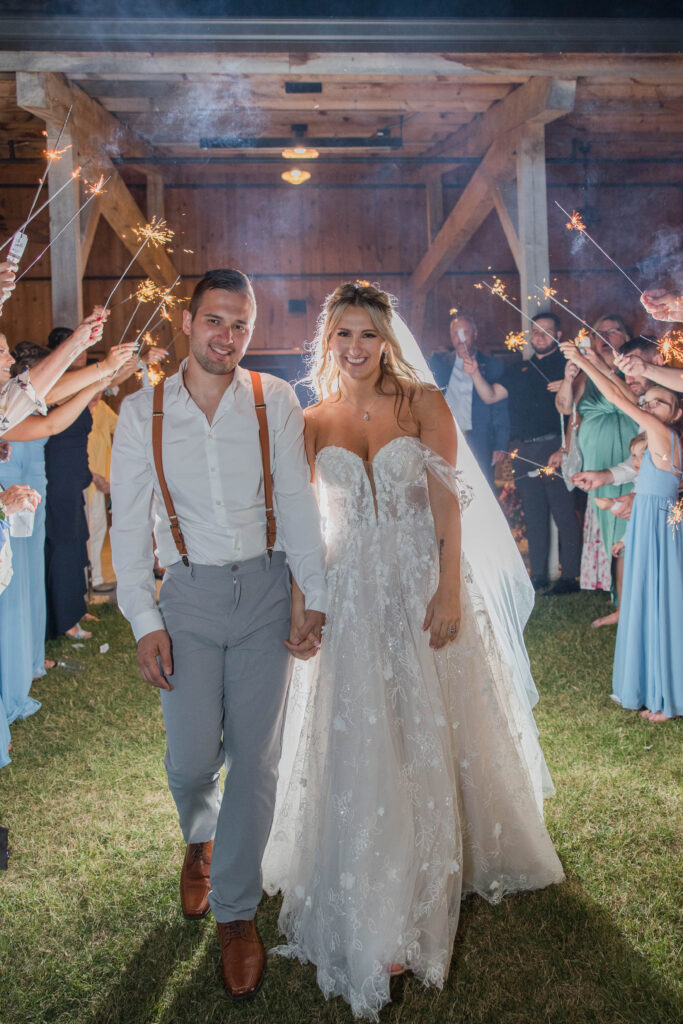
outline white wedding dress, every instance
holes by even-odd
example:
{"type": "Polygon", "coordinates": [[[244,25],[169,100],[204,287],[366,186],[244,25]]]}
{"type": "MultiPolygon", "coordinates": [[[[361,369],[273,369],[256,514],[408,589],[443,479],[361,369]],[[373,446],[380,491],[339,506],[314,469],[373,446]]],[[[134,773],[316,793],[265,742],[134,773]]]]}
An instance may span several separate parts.
{"type": "Polygon", "coordinates": [[[356,1016],[375,1020],[389,998],[390,964],[402,963],[424,982],[441,986],[447,977],[462,895],[475,892],[494,903],[510,892],[540,888],[563,880],[563,871],[543,822],[541,789],[546,771],[528,701],[519,689],[465,555],[462,564],[462,624],[456,641],[436,652],[421,625],[438,580],[437,546],[428,493],[428,473],[455,489],[455,471],[414,437],[401,436],[386,444],[369,464],[344,447],[328,446],[319,451],[316,470],[326,531],[330,601],[322,649],[317,659],[296,663],[290,690],[275,820],[264,862],[264,887],[271,893],[281,889],[284,897],[279,924],[288,941],[275,952],[316,964],[318,983],[326,997],[343,995],[356,1016]]]}

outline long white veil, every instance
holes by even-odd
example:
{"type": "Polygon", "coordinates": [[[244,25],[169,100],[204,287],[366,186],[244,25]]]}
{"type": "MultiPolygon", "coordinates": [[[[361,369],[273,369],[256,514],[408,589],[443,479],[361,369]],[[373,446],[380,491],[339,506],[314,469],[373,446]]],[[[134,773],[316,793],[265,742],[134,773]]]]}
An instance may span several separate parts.
{"type": "MultiPolygon", "coordinates": [[[[460,485],[468,490],[468,504],[463,504],[462,527],[462,549],[484,602],[501,659],[508,667],[518,695],[533,727],[533,735],[538,735],[531,708],[538,702],[538,692],[534,683],[523,637],[523,632],[534,605],[534,591],[529,577],[502,510],[456,422],[458,441],[457,469],[460,485]]],[[[412,365],[421,380],[435,385],[434,378],[414,335],[394,309],[392,326],[406,361],[412,365]]],[[[532,759],[540,770],[542,791],[546,795],[552,795],[554,788],[541,753],[539,762],[540,747],[532,759]]],[[[439,464],[444,462],[435,455],[434,464],[427,467],[440,476],[439,464]]]]}

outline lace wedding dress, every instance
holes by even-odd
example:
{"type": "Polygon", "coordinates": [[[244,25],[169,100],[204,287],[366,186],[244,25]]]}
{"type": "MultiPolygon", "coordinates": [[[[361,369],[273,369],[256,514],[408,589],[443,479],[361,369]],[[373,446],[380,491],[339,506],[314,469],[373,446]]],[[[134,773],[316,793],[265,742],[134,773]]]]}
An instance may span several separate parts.
{"type": "Polygon", "coordinates": [[[390,964],[402,963],[424,982],[441,986],[447,976],[462,895],[475,892],[494,903],[512,891],[540,888],[563,879],[563,871],[543,821],[541,788],[545,768],[529,706],[518,689],[465,556],[462,565],[462,623],[456,642],[434,652],[421,624],[439,578],[436,540],[428,493],[428,473],[455,489],[455,471],[413,436],[392,439],[368,464],[348,449],[328,445],[318,453],[316,475],[321,489],[328,552],[329,612],[320,656],[295,666],[288,705],[275,821],[264,860],[264,887],[284,894],[279,924],[289,943],[275,952],[316,964],[318,983],[326,997],[343,995],[356,1016],[374,1019],[389,998],[390,964]]]}

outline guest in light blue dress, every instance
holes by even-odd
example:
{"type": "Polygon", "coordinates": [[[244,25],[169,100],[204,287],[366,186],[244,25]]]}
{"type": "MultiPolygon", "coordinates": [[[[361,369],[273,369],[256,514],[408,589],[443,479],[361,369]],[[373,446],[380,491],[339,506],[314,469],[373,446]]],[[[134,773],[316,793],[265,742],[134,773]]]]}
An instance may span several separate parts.
{"type": "Polygon", "coordinates": [[[46,481],[44,448],[47,442],[47,437],[38,440],[14,443],[14,448],[22,450],[25,475],[24,482],[40,493],[41,501],[36,510],[32,537],[15,539],[15,545],[20,544],[25,548],[28,564],[30,615],[33,650],[32,676],[34,680],[45,675],[45,641],[46,619],[45,566],[44,550],[46,510],[46,481]]]}
{"type": "MultiPolygon", "coordinates": [[[[0,699],[0,769],[10,763],[9,751],[9,747],[11,739],[7,716],[1,696],[0,699]]],[[[0,551],[6,543],[9,543],[9,526],[7,521],[0,520],[0,551]]]]}
{"type": "Polygon", "coordinates": [[[625,536],[625,561],[621,611],[618,626],[613,675],[613,697],[626,709],[643,709],[666,718],[683,715],[683,529],[667,523],[671,509],[677,501],[682,474],[681,439],[671,430],[669,470],[654,466],[650,451],[646,450],[636,484],[636,498],[625,536]]]}
{"type": "MultiPolygon", "coordinates": [[[[28,717],[38,711],[41,704],[29,696],[34,671],[34,635],[32,625],[31,578],[29,549],[32,538],[12,537],[13,574],[10,583],[0,597],[0,697],[4,705],[8,724],[28,717]]],[[[31,461],[32,453],[29,449],[38,442],[15,443],[8,461],[0,466],[0,478],[3,488],[16,484],[30,483],[27,463],[31,461]]]]}

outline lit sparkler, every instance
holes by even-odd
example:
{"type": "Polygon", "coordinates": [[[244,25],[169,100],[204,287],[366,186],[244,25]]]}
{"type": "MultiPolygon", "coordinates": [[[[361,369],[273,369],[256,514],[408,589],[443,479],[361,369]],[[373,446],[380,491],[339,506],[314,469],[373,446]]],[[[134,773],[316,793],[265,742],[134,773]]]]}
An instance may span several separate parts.
{"type": "Polygon", "coordinates": [[[161,300],[155,308],[148,320],[136,338],[134,343],[137,347],[134,354],[139,354],[139,353],[144,344],[144,335],[150,326],[151,322],[168,300],[169,296],[180,280],[180,275],[178,275],[173,283],[169,288],[165,289],[161,300]]]}
{"type": "Polygon", "coordinates": [[[509,351],[516,352],[523,351],[527,343],[523,332],[516,333],[511,330],[506,337],[504,342],[505,346],[509,351]]]}
{"type": "Polygon", "coordinates": [[[108,308],[113,296],[125,278],[128,272],[146,246],[150,243],[157,245],[165,245],[173,239],[174,232],[167,227],[165,220],[153,217],[151,222],[133,230],[138,240],[142,239],[141,243],[133,257],[111,291],[104,306],[104,311],[108,308]]]}
{"type": "MultiPolygon", "coordinates": [[[[566,224],[566,228],[570,230],[576,230],[581,232],[585,231],[585,225],[579,213],[575,211],[571,215],[567,214],[565,215],[569,216],[569,220],[566,224]]],[[[567,212],[563,210],[563,212],[567,212]]]]}
{"type": "Polygon", "coordinates": [[[509,453],[512,460],[518,459],[534,466],[538,468],[540,475],[549,477],[557,475],[554,467],[548,464],[541,464],[520,455],[518,449],[515,449],[509,453]]]}
{"type": "MultiPolygon", "coordinates": [[[[70,178],[65,181],[56,192],[41,204],[41,206],[34,210],[21,227],[19,231],[23,232],[28,225],[65,189],[72,184],[72,180],[80,176],[84,164],[78,167],[72,171],[70,178]]],[[[11,235],[0,247],[0,253],[11,243],[16,235],[11,235]]]]}
{"type": "Polygon", "coordinates": [[[639,295],[642,294],[642,290],[614,259],[607,253],[587,231],[579,214],[575,212],[571,215],[555,200],[555,205],[570,219],[566,226],[569,229],[578,231],[594,245],[637,291],[639,295]]]}
{"type": "Polygon", "coordinates": [[[559,347],[557,339],[548,331],[543,328],[514,303],[504,294],[505,290],[500,279],[494,279],[494,286],[489,285],[486,281],[474,285],[478,288],[486,287],[492,295],[496,295],[517,312],[526,320],[551,339],[559,347]],[[498,285],[502,287],[495,287],[498,285]]]}
{"type": "Polygon", "coordinates": [[[103,187],[105,183],[104,175],[102,173],[97,181],[98,182],[91,183],[87,186],[86,190],[89,194],[96,195],[101,195],[105,189],[103,187]]]}
{"type": "Polygon", "coordinates": [[[683,522],[683,499],[680,499],[675,503],[671,501],[667,507],[667,525],[671,527],[674,537],[683,522]]]}
{"type": "Polygon", "coordinates": [[[57,138],[53,151],[46,150],[46,155],[47,159],[45,169],[43,174],[39,180],[38,186],[31,205],[27,219],[19,230],[23,232],[32,216],[43,186],[48,177],[51,166],[68,147],[59,152],[59,145],[71,113],[72,105],[70,105],[57,138]]]}
{"type": "Polygon", "coordinates": [[[672,329],[661,338],[658,343],[662,357],[665,363],[669,363],[674,359],[683,361],[683,332],[679,329],[672,329]]]}
{"type": "MultiPolygon", "coordinates": [[[[75,213],[51,239],[49,243],[39,254],[27,268],[15,279],[17,283],[42,257],[51,247],[54,243],[82,212],[95,197],[100,193],[91,192],[75,213]]],[[[105,311],[103,308],[102,317],[105,311]]],[[[105,182],[109,180],[108,177],[105,182]]]]}
{"type": "Polygon", "coordinates": [[[546,294],[546,289],[536,286],[536,290],[542,293],[553,302],[566,311],[586,328],[598,337],[616,354],[617,350],[606,338],[592,327],[568,306],[567,300],[560,302],[554,295],[546,294]]]}

